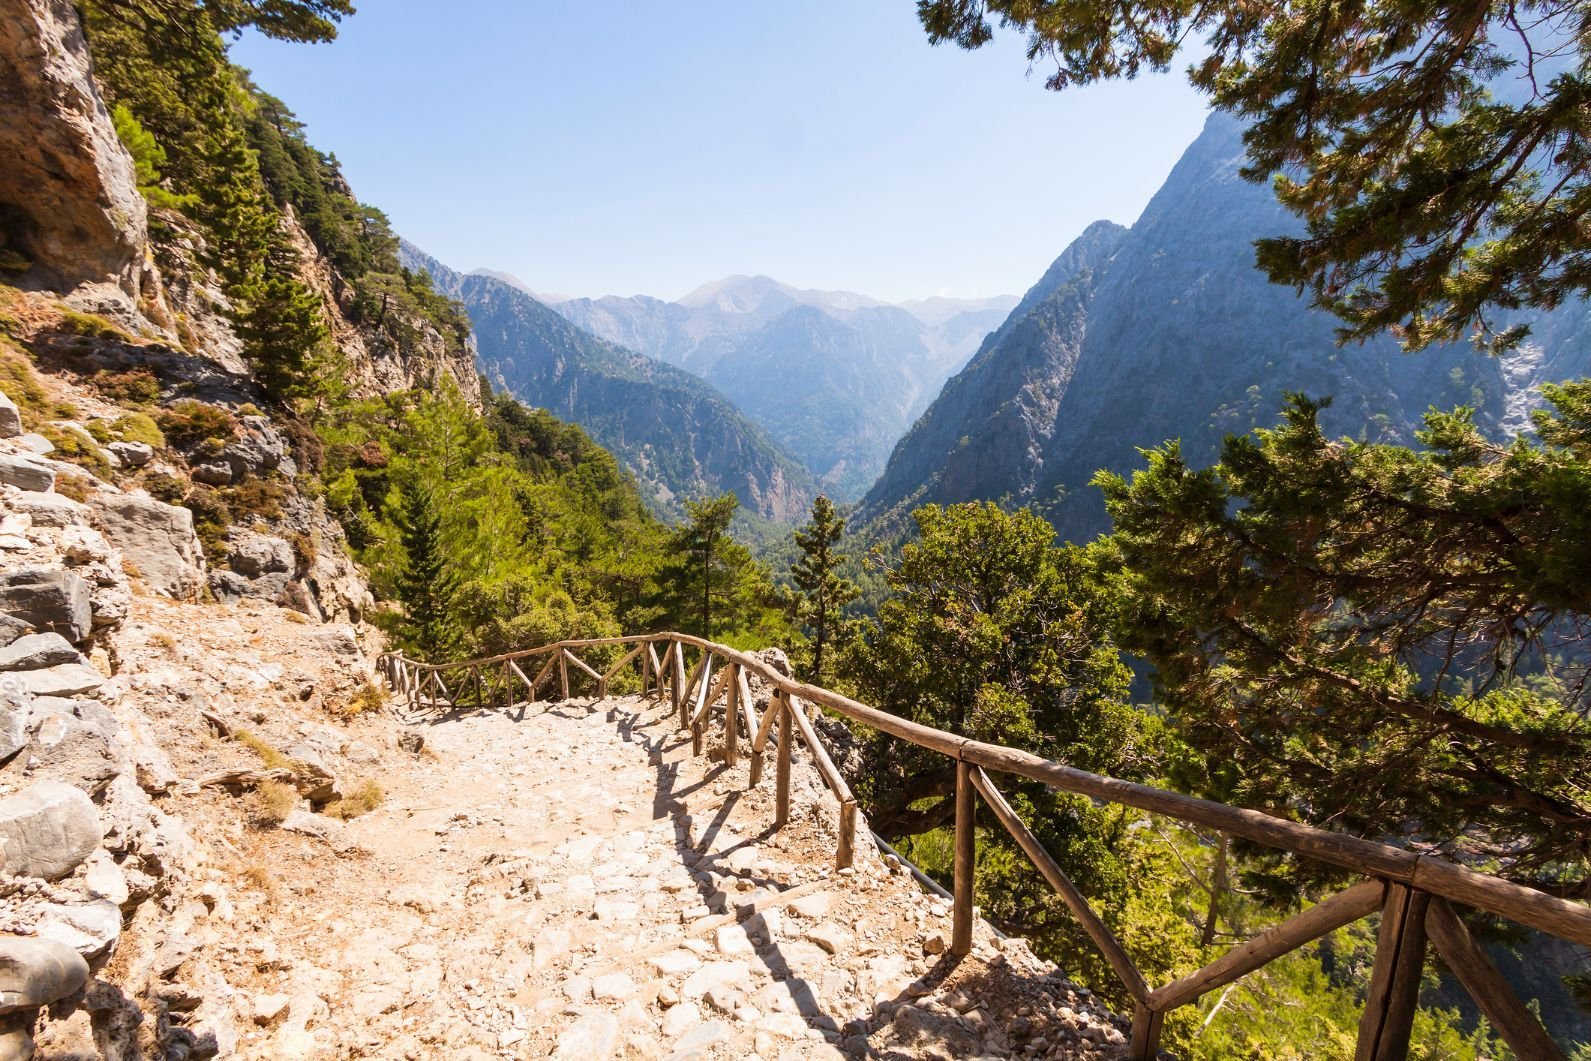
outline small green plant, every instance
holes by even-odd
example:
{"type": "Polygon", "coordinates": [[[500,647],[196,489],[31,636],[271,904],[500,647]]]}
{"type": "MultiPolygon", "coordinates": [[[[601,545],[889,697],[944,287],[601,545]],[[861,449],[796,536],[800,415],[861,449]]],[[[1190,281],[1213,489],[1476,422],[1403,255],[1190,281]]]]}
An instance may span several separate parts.
{"type": "Polygon", "coordinates": [[[195,450],[218,453],[236,435],[236,421],[232,414],[223,407],[186,398],[159,412],[155,418],[159,428],[172,445],[184,451],[195,450]]]}
{"type": "Polygon", "coordinates": [[[252,402],[246,402],[238,408],[238,416],[259,416],[263,415],[262,411],[252,402]]]}
{"type": "Polygon", "coordinates": [[[213,488],[199,484],[193,484],[178,503],[189,509],[193,515],[196,533],[208,557],[225,557],[227,550],[227,533],[234,523],[231,510],[222,494],[213,488]]]}
{"type": "Polygon", "coordinates": [[[88,432],[71,425],[47,423],[38,426],[38,433],[48,440],[55,448],[53,456],[84,468],[100,480],[109,481],[112,477],[112,469],[108,459],[88,432]]]}
{"type": "Polygon", "coordinates": [[[378,711],[385,707],[388,701],[388,695],[384,688],[373,682],[367,681],[351,696],[339,712],[348,718],[368,712],[378,711]]]}
{"type": "Polygon", "coordinates": [[[237,729],[232,738],[255,753],[267,769],[281,769],[290,770],[294,767],[290,759],[268,742],[246,729],[237,729]]]}
{"type": "Polygon", "coordinates": [[[143,412],[130,412],[119,417],[110,425],[110,429],[115,438],[120,441],[144,443],[156,449],[163,449],[166,444],[165,438],[153,418],[143,412]]]}
{"type": "Polygon", "coordinates": [[[251,518],[275,520],[282,518],[282,505],[289,495],[290,491],[286,483],[277,478],[266,479],[252,478],[226,489],[223,495],[235,521],[241,523],[251,518]]]}
{"type": "Polygon", "coordinates": [[[0,388],[19,408],[24,415],[24,421],[31,425],[41,420],[69,418],[77,416],[77,410],[71,404],[54,398],[44,386],[26,353],[0,339],[0,388]]]}
{"type": "Polygon", "coordinates": [[[86,502],[94,488],[94,480],[87,475],[75,475],[61,474],[57,476],[55,487],[57,493],[80,503],[86,502]]]}
{"type": "Polygon", "coordinates": [[[141,480],[142,484],[152,497],[168,504],[181,504],[187,496],[188,485],[184,480],[163,472],[149,472],[141,480]]]}
{"type": "Polygon", "coordinates": [[[323,811],[329,816],[345,820],[360,816],[373,810],[384,802],[385,794],[380,784],[372,779],[366,779],[352,793],[339,800],[328,804],[323,811]]]}
{"type": "Polygon", "coordinates": [[[57,306],[60,314],[59,330],[86,338],[98,339],[134,343],[134,337],[110,321],[97,315],[83,313],[61,304],[57,306]]]}
{"type": "Polygon", "coordinates": [[[159,380],[153,373],[145,369],[134,369],[115,373],[101,372],[95,374],[89,381],[102,396],[119,404],[140,406],[157,404],[160,396],[159,380]]]}

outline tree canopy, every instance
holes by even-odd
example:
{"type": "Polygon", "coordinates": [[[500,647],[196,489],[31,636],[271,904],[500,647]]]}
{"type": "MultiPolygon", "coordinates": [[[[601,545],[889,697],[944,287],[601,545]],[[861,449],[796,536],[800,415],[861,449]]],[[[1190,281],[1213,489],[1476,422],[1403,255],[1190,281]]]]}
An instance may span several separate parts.
{"type": "Polygon", "coordinates": [[[1274,181],[1280,200],[1306,223],[1304,235],[1281,234],[1258,243],[1258,262],[1274,281],[1305,289],[1344,320],[1343,339],[1362,339],[1392,327],[1413,350],[1468,334],[1498,351],[1520,342],[1527,330],[1508,316],[1520,307],[1552,307],[1591,288],[1591,259],[1586,255],[1584,219],[1590,206],[1591,44],[1586,5],[1558,0],[1518,3],[1355,0],[1351,3],[1256,5],[1224,0],[917,0],[919,16],[931,40],[975,48],[993,39],[994,20],[1027,33],[1029,60],[1054,67],[1046,83],[1052,90],[1167,69],[1185,48],[1196,53],[1189,79],[1223,109],[1248,120],[1249,178],[1274,181]]]}

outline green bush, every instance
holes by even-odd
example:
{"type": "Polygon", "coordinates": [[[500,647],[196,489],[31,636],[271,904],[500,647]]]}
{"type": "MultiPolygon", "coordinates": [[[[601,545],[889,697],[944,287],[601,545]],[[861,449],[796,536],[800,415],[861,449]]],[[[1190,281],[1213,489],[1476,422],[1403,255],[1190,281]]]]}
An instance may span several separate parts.
{"type": "Polygon", "coordinates": [[[82,337],[127,342],[135,341],[131,335],[108,320],[97,315],[82,313],[60,303],[57,308],[60,314],[59,330],[82,337]]]}
{"type": "Polygon", "coordinates": [[[101,395],[112,401],[122,404],[139,406],[156,404],[160,397],[159,379],[151,372],[144,369],[135,369],[117,373],[98,373],[89,381],[101,395]]]}
{"type": "Polygon", "coordinates": [[[46,423],[38,426],[38,433],[56,446],[52,457],[72,463],[84,468],[101,480],[108,481],[112,478],[112,469],[108,459],[93,438],[83,429],[73,426],[46,423]]]}
{"type": "Polygon", "coordinates": [[[186,398],[156,414],[156,422],[170,444],[183,451],[199,451],[208,455],[218,454],[236,435],[236,421],[232,413],[223,407],[186,398]]]}

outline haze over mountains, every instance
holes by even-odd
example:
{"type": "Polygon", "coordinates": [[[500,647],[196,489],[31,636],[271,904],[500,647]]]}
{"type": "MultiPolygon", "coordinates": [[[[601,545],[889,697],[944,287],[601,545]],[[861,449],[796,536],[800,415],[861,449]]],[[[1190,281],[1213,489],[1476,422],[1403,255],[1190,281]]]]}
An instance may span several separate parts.
{"type": "Polygon", "coordinates": [[[1591,372],[1591,330],[1580,302],[1533,319],[1533,339],[1512,356],[1495,360],[1464,344],[1405,355],[1390,337],[1339,349],[1334,344],[1335,318],[1313,309],[1291,290],[1271,284],[1253,266],[1253,240],[1299,229],[1266,187],[1242,180],[1241,125],[1227,116],[1214,115],[1131,229],[1099,221],[1072,243],[897,445],[886,469],[860,506],[859,519],[894,523],[920,504],[1003,498],[1040,504],[1063,537],[1081,541],[1108,528],[1101,497],[1089,480],[1101,467],[1126,473],[1143,465],[1138,449],[1179,437],[1193,466],[1211,463],[1224,436],[1275,422],[1288,390],[1335,399],[1323,419],[1329,433],[1410,442],[1428,406],[1476,405],[1481,422],[1496,433],[1524,430],[1539,385],[1591,372]]]}
{"type": "Polygon", "coordinates": [[[1014,296],[960,300],[934,297],[896,306],[853,292],[801,290],[764,276],[734,276],[702,286],[673,303],[645,296],[563,300],[541,295],[556,312],[594,335],[696,373],[720,389],[775,439],[801,460],[831,497],[854,500],[874,482],[897,438],[1017,301],[1014,296]]]}

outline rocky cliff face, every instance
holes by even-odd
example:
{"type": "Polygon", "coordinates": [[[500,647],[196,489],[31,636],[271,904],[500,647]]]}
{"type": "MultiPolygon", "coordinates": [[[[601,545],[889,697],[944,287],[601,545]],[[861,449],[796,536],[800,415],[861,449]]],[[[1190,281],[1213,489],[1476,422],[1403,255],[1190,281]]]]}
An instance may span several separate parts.
{"type": "Polygon", "coordinates": [[[146,235],[146,208],[136,186],[133,163],[120,141],[93,82],[92,65],[76,10],[69,0],[6,0],[0,7],[0,124],[0,272],[0,281],[70,293],[81,287],[113,289],[132,305],[139,293],[146,235]]]}
{"type": "MultiPolygon", "coordinates": [[[[365,620],[372,597],[307,474],[321,458],[316,434],[257,383],[195,225],[168,210],[150,227],[134,171],[98,91],[76,10],[67,0],[0,0],[0,434],[0,922],[0,1057],[27,1057],[36,1033],[43,1056],[200,1058],[233,1053],[247,1022],[215,954],[234,933],[226,890],[243,870],[216,871],[211,860],[242,833],[242,817],[231,797],[217,807],[206,773],[216,750],[203,712],[221,709],[262,724],[261,697],[276,698],[271,723],[314,719],[323,747],[293,753],[283,799],[308,808],[336,797],[324,764],[343,769],[332,709],[372,675],[359,643],[381,643],[365,620]],[[290,669],[255,655],[249,672],[184,647],[192,630],[229,625],[231,647],[254,651],[260,629],[283,627],[300,644],[290,669]],[[249,634],[233,618],[247,610],[256,616],[249,634]]],[[[445,372],[478,401],[472,352],[422,319],[355,324],[347,286],[287,212],[283,222],[357,394],[432,385],[445,372]]],[[[257,762],[247,745],[232,742],[229,753],[257,762]]]]}
{"type": "Polygon", "coordinates": [[[1389,337],[1344,349],[1334,345],[1335,319],[1269,282],[1253,266],[1253,240],[1297,228],[1266,188],[1241,180],[1241,128],[1233,119],[1214,115],[1129,232],[1098,223],[1079,238],[896,447],[885,473],[863,502],[863,518],[898,517],[917,504],[1006,497],[1040,503],[1065,537],[1082,540],[1107,528],[1102,502],[1088,480],[1101,467],[1126,473],[1141,465],[1138,449],[1179,437],[1191,462],[1212,461],[1223,437],[1274,421],[1287,391],[1334,397],[1324,423],[1333,433],[1409,442],[1428,406],[1476,405],[1485,424],[1498,431],[1520,429],[1539,383],[1585,373],[1591,366],[1583,306],[1567,307],[1536,320],[1536,341],[1508,359],[1490,359],[1463,344],[1406,356],[1389,337]],[[1086,261],[1086,277],[1056,286],[1077,268],[1086,261]]]}
{"type": "Polygon", "coordinates": [[[692,374],[584,333],[519,288],[487,275],[459,275],[415,248],[404,247],[405,262],[412,268],[428,270],[444,291],[463,302],[474,326],[483,370],[514,397],[582,426],[634,473],[657,510],[665,516],[678,516],[681,499],[732,490],[748,510],[766,519],[789,523],[803,515],[814,494],[813,482],[799,462],[780,449],[718,392],[692,374]]]}

